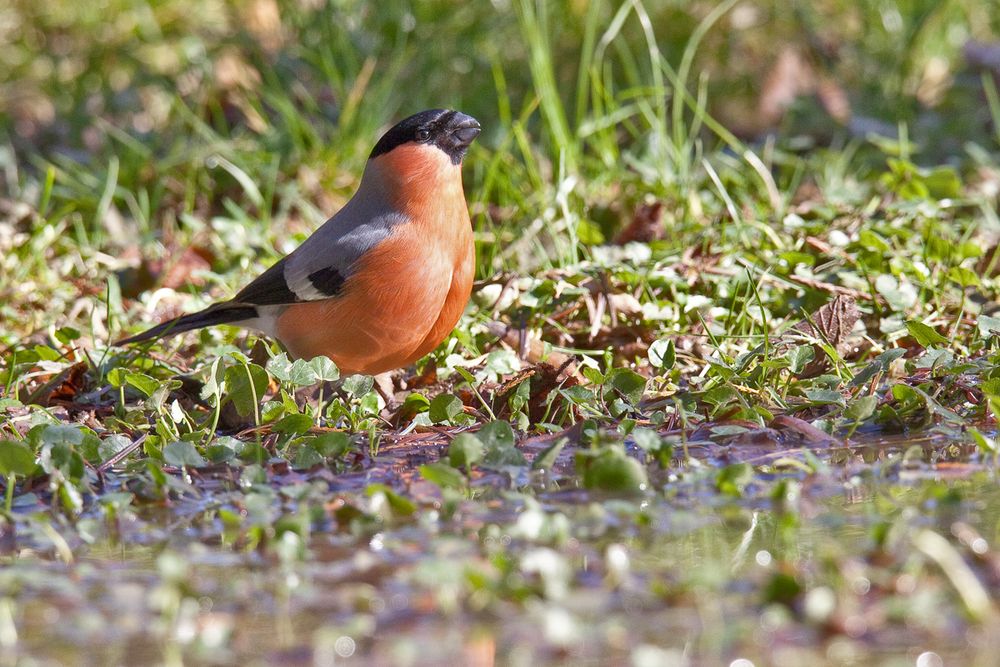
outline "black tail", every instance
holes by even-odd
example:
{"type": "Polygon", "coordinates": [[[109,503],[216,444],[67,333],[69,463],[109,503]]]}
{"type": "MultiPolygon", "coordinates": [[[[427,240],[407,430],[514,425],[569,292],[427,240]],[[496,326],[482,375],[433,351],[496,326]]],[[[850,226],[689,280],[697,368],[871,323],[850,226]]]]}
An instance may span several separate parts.
{"type": "Polygon", "coordinates": [[[213,305],[201,311],[176,318],[155,326],[137,335],[116,341],[112,345],[121,346],[161,338],[208,326],[238,322],[255,318],[259,315],[254,306],[238,303],[225,302],[213,305]]]}

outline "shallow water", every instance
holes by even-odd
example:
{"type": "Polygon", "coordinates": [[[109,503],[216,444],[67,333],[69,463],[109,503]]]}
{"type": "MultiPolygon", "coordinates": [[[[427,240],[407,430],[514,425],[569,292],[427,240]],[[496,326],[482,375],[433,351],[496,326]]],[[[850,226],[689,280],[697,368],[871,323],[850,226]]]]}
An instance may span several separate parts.
{"type": "Polygon", "coordinates": [[[112,520],[97,512],[75,524],[37,519],[19,525],[0,574],[0,655],[4,664],[397,664],[401,665],[674,664],[827,664],[941,664],[994,664],[1000,642],[994,598],[1000,585],[1000,557],[994,549],[1000,529],[1000,494],[991,467],[938,439],[870,438],[858,446],[821,452],[819,470],[812,475],[779,460],[794,453],[690,444],[710,456],[665,473],[643,497],[599,497],[565,482],[533,479],[521,490],[497,487],[486,477],[464,497],[415,480],[406,495],[416,503],[415,514],[394,510],[390,497],[308,480],[245,486],[220,482],[196,485],[166,506],[132,507],[112,520]],[[718,493],[714,479],[720,461],[750,458],[760,467],[738,497],[718,493]],[[926,451],[923,457],[902,456],[915,443],[926,451]]]}

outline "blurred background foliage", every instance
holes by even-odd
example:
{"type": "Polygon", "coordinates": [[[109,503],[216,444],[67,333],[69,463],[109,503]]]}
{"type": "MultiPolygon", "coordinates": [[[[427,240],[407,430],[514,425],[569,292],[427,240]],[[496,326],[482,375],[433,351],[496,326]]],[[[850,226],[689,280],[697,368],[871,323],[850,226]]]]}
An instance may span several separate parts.
{"type": "Polygon", "coordinates": [[[16,264],[3,266],[10,301],[50,303],[51,293],[10,296],[10,286],[31,276],[45,256],[61,256],[59,242],[76,244],[64,275],[100,286],[107,274],[198,242],[215,271],[249,270],[287,251],[350,196],[375,136],[393,120],[426,107],[455,106],[480,118],[486,130],[469,161],[466,177],[480,241],[480,276],[572,263],[625,227],[636,207],[651,196],[666,203],[665,225],[673,230],[718,218],[719,212],[769,202],[761,217],[779,216],[807,183],[818,183],[828,203],[894,154],[918,164],[992,165],[997,143],[1000,7],[975,0],[678,1],[612,2],[505,0],[466,3],[442,0],[412,3],[304,0],[185,0],[76,2],[13,0],[0,5],[0,195],[9,224],[52,227],[16,264]],[[720,185],[733,186],[732,203],[715,193],[714,172],[720,185]],[[763,159],[753,168],[740,159],[748,146],[763,159]],[[751,175],[758,167],[773,174],[774,185],[751,175]]]}
{"type": "Polygon", "coordinates": [[[601,121],[593,97],[610,94],[627,111],[629,100],[672,95],[672,83],[656,72],[655,50],[666,66],[685,67],[692,92],[703,78],[709,112],[738,136],[753,141],[776,129],[785,137],[801,133],[823,143],[869,132],[895,133],[898,122],[911,124],[910,138],[927,146],[926,159],[942,159],[968,140],[984,140],[992,129],[978,74],[962,54],[970,44],[991,42],[1000,31],[1000,10],[991,3],[958,0],[738,2],[647,1],[643,3],[507,0],[467,3],[439,0],[415,3],[304,0],[164,1],[108,0],[83,3],[13,0],[0,9],[0,134],[23,164],[38,166],[44,159],[102,163],[125,147],[147,158],[137,177],[153,185],[157,176],[215,148],[197,140],[209,136],[261,138],[286,171],[320,156],[341,171],[356,172],[379,127],[414,110],[443,105],[459,107],[485,120],[495,145],[510,115],[530,117],[543,135],[558,143],[562,122],[575,134],[601,121]],[[556,94],[565,118],[557,120],[544,97],[556,94]],[[542,114],[524,114],[536,102],[542,103],[542,114]]]}

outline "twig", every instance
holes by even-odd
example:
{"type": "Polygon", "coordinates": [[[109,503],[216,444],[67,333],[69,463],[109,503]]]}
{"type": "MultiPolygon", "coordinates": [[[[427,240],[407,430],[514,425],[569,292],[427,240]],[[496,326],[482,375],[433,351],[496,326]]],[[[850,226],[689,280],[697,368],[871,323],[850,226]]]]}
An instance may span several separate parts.
{"type": "Polygon", "coordinates": [[[103,473],[119,463],[140,447],[148,437],[148,433],[142,435],[134,441],[116,453],[106,461],[100,464],[97,468],[98,473],[103,473]]]}

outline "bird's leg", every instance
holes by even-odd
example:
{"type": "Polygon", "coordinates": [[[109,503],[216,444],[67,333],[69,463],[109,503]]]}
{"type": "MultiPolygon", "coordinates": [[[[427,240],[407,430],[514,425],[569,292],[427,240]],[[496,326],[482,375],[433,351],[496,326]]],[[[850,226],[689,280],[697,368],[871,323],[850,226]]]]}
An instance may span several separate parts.
{"type": "Polygon", "coordinates": [[[373,376],[375,384],[375,388],[383,398],[386,408],[392,410],[396,408],[398,403],[395,398],[395,391],[392,371],[388,371],[373,376]]]}

